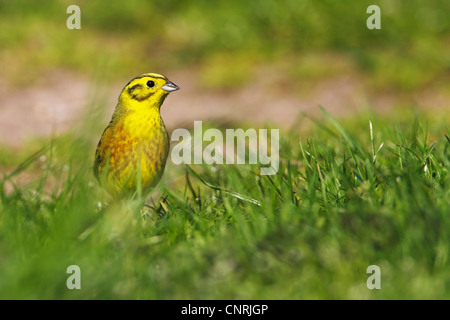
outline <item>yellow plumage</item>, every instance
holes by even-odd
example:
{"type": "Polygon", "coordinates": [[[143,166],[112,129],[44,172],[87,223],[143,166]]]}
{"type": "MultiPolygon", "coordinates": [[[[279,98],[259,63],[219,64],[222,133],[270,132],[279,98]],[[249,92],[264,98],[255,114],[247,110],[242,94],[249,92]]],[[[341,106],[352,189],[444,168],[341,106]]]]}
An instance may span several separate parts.
{"type": "Polygon", "coordinates": [[[180,89],[165,77],[154,73],[147,73],[132,79],[123,89],[110,123],[104,131],[96,150],[94,168],[95,175],[110,193],[115,196],[125,193],[146,192],[158,183],[164,170],[169,150],[170,142],[166,128],[160,114],[160,108],[169,92],[180,89]]]}

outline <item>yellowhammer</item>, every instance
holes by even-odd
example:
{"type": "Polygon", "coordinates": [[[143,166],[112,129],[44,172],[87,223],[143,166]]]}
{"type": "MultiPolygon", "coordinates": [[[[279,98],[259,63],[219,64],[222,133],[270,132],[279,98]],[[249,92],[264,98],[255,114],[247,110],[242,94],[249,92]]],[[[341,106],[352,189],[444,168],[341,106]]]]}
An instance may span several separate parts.
{"type": "Polygon", "coordinates": [[[134,78],[125,86],[120,95],[111,121],[103,133],[96,150],[94,168],[94,173],[101,183],[114,196],[124,193],[141,192],[146,192],[158,183],[164,170],[170,144],[168,133],[160,114],[160,107],[169,93],[180,88],[162,75],[154,73],[147,73],[134,78]]]}

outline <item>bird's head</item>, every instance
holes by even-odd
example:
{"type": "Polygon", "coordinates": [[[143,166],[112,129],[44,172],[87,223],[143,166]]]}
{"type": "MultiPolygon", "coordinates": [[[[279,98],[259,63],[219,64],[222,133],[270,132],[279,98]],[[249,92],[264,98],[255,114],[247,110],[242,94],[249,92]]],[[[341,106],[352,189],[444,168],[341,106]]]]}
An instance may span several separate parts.
{"type": "Polygon", "coordinates": [[[118,101],[129,106],[149,105],[153,105],[159,108],[168,94],[179,89],[179,87],[170,81],[165,76],[155,73],[146,73],[132,79],[123,89],[118,101]]]}

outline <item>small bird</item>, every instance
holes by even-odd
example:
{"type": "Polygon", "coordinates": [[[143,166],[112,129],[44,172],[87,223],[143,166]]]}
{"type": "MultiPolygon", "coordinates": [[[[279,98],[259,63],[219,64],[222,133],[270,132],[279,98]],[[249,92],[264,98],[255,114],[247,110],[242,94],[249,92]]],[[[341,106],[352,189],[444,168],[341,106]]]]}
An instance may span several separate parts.
{"type": "Polygon", "coordinates": [[[170,142],[167,130],[160,114],[160,108],[168,94],[180,88],[162,75],[154,73],[146,73],[132,79],[123,89],[119,97],[118,102],[110,122],[104,131],[96,149],[94,167],[95,176],[111,195],[116,196],[137,192],[143,194],[152,189],[159,181],[163,173],[169,151],[170,142]]]}

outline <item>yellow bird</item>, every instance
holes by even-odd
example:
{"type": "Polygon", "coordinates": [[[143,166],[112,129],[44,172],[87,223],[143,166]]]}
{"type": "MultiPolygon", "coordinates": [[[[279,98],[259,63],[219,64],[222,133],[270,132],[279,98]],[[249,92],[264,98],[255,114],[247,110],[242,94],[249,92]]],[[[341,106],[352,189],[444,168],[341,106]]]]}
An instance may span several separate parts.
{"type": "Polygon", "coordinates": [[[142,194],[148,191],[158,183],[163,173],[169,151],[170,141],[166,128],[160,114],[160,108],[168,94],[180,88],[162,75],[154,73],[146,73],[134,78],[123,88],[110,123],[104,131],[96,149],[94,168],[95,175],[110,194],[115,196],[137,192],[142,194]]]}

